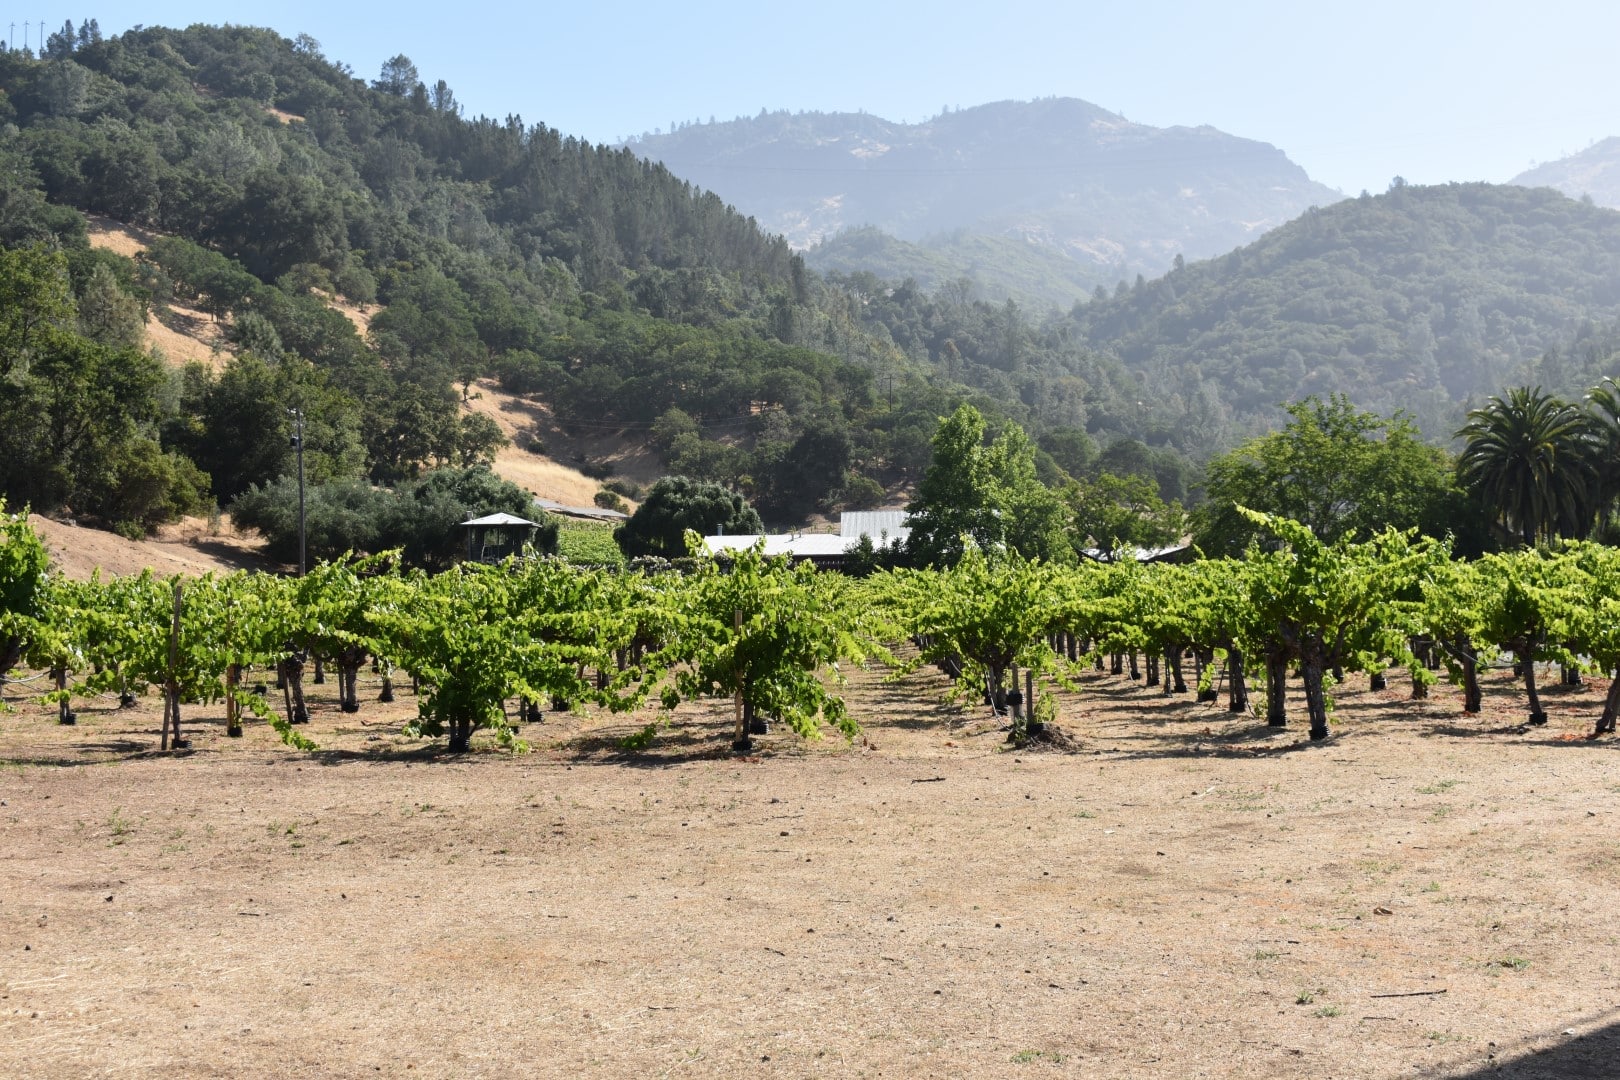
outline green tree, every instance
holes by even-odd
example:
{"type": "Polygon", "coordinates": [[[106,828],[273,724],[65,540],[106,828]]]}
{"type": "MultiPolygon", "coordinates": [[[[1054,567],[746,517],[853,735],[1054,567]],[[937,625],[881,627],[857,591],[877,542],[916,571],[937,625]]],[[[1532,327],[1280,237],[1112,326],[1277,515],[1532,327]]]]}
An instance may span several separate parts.
{"type": "Polygon", "coordinates": [[[1084,430],[1076,428],[1060,428],[1043,433],[1038,440],[1038,446],[1049,454],[1058,465],[1072,477],[1079,477],[1085,474],[1096,459],[1098,453],[1095,441],[1084,430]]]}
{"type": "Polygon", "coordinates": [[[910,553],[919,565],[949,566],[960,560],[969,543],[990,554],[1008,547],[1025,557],[1061,562],[1072,561],[1073,555],[1064,530],[1064,509],[1057,495],[1039,482],[1035,471],[1034,446],[1020,427],[1010,424],[990,446],[984,445],[985,423],[978,409],[964,403],[949,417],[941,419],[932,441],[933,459],[907,509],[912,532],[908,541],[910,553]]]}
{"type": "Polygon", "coordinates": [[[65,258],[40,244],[31,247],[0,250],[0,381],[16,379],[26,375],[35,352],[49,342],[54,331],[73,316],[75,311],[65,258]]]}
{"type": "Polygon", "coordinates": [[[1194,539],[1207,554],[1239,556],[1259,532],[1255,523],[1240,506],[1302,522],[1327,544],[1352,536],[1368,537],[1386,528],[1419,530],[1431,536],[1468,532],[1464,500],[1452,478],[1450,462],[1443,451],[1423,443],[1415,426],[1405,417],[1384,418],[1358,409],[1344,396],[1335,394],[1325,401],[1314,397],[1285,407],[1293,419],[1283,430],[1259,437],[1210,462],[1206,484],[1207,504],[1194,515],[1194,539]]]}
{"type": "Polygon", "coordinates": [[[1528,547],[1557,536],[1582,536],[1590,529],[1597,483],[1587,417],[1581,410],[1537,388],[1517,387],[1468,414],[1468,421],[1456,436],[1466,441],[1457,463],[1457,479],[1485,505],[1495,522],[1508,534],[1528,547]]]}
{"type": "Polygon", "coordinates": [[[1075,557],[1067,534],[1068,515],[1060,496],[1039,480],[1034,445],[1020,426],[1010,423],[988,448],[987,461],[994,484],[993,491],[1007,546],[1024,558],[1062,565],[1072,563],[1075,557]]]}
{"type": "Polygon", "coordinates": [[[384,62],[379,78],[373,85],[380,92],[398,97],[406,97],[420,84],[420,77],[417,67],[406,55],[399,54],[384,62]]]}
{"type": "MultiPolygon", "coordinates": [[[[493,475],[487,467],[437,469],[396,489],[374,488],[360,479],[341,479],[305,487],[306,544],[312,559],[337,559],[347,552],[374,554],[399,548],[407,565],[440,569],[453,563],[465,550],[466,537],[461,522],[498,511],[526,517],[533,514],[533,499],[526,491],[493,475]]],[[[236,524],[259,530],[266,536],[266,553],[285,562],[295,561],[298,548],[298,491],[296,478],[285,475],[270,483],[252,485],[230,505],[236,524]]],[[[542,555],[556,551],[557,525],[544,521],[535,542],[542,555]]]]}
{"type": "Polygon", "coordinates": [[[1599,515],[1612,515],[1620,498],[1620,383],[1613,378],[1606,378],[1588,393],[1586,401],[1590,421],[1596,479],[1595,504],[1599,515]]]}
{"type": "Polygon", "coordinates": [[[910,552],[919,565],[950,566],[960,561],[970,543],[985,552],[999,549],[1003,535],[993,478],[990,473],[984,451],[985,426],[981,413],[970,405],[961,404],[950,417],[941,419],[931,442],[932,460],[911,502],[907,504],[910,552]]]}
{"type": "Polygon", "coordinates": [[[139,302],[122,289],[112,271],[105,264],[96,264],[77,302],[77,329],[81,335],[100,344],[118,348],[138,348],[143,344],[145,333],[145,314],[139,302]]]}
{"type": "Polygon", "coordinates": [[[687,554],[685,535],[689,531],[704,535],[723,533],[731,535],[762,533],[763,526],[758,514],[741,496],[715,483],[698,481],[682,476],[662,478],[651,488],[632,516],[615,530],[614,538],[627,557],[647,556],[678,557],[687,554]]]}
{"type": "Polygon", "coordinates": [[[1129,547],[1155,548],[1172,544],[1181,538],[1186,526],[1186,516],[1178,505],[1165,503],[1159,496],[1157,485],[1149,477],[1120,477],[1104,472],[1093,477],[1074,480],[1064,488],[1063,495],[1072,516],[1072,539],[1077,548],[1094,548],[1108,554],[1129,547]]]}
{"type": "Polygon", "coordinates": [[[767,474],[764,493],[759,500],[761,509],[775,521],[795,523],[802,521],[824,505],[830,497],[842,487],[852,452],[852,442],[847,428],[841,423],[818,421],[810,424],[776,460],[767,474]]]}
{"type": "MultiPolygon", "coordinates": [[[[466,535],[461,522],[501,511],[531,520],[536,516],[533,496],[522,488],[495,475],[486,465],[463,468],[439,468],[426,473],[419,481],[401,486],[392,517],[379,539],[382,548],[402,547],[407,564],[433,568],[447,566],[465,551],[466,535]]],[[[543,514],[535,543],[539,554],[554,554],[557,549],[558,525],[543,514]]]]}

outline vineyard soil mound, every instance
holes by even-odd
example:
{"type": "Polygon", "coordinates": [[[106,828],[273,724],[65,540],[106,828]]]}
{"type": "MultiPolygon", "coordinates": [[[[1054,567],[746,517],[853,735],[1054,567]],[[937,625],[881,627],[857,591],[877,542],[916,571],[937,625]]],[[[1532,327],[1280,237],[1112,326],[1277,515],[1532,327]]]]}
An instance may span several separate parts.
{"type": "Polygon", "coordinates": [[[286,751],[260,721],[230,741],[218,706],[187,706],[189,753],[157,755],[157,699],[120,712],[111,698],[80,703],[78,727],[58,727],[38,681],[5,688],[14,712],[0,718],[0,1076],[77,1077],[137,1071],[174,1076],[811,1076],[1338,1077],[1602,1075],[1615,1059],[1620,980],[1612,905],[1620,880],[1618,743],[1584,741],[1607,684],[1548,693],[1549,726],[1519,735],[1523,696],[1500,671],[1488,675],[1484,713],[1466,717],[1449,687],[1411,703],[1404,678],[1375,694],[1359,676],[1341,691],[1329,742],[1099,674],[1059,697],[1062,728],[1084,741],[1077,754],[1009,750],[995,720],[943,703],[944,682],[928,671],[892,683],[857,671],[848,695],[865,737],[807,743],[773,732],[744,760],[729,754],[730,705],[683,706],[647,752],[620,749],[648,717],[550,713],[522,730],[535,751],[511,757],[482,740],[459,759],[397,733],[415,698],[379,707],[376,676],[363,679],[359,715],[336,709],[336,681],[312,687],[314,754],[286,751]]]}
{"type": "Polygon", "coordinates": [[[1044,750],[1056,752],[1077,753],[1085,749],[1081,741],[1072,733],[1053,723],[1047,723],[1031,726],[1018,749],[1034,752],[1044,750]]]}

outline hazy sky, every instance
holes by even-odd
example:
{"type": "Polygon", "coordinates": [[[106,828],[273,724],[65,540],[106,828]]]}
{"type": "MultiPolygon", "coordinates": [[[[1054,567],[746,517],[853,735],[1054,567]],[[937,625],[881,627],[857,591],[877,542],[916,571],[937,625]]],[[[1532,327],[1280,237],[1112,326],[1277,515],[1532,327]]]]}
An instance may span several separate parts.
{"type": "Polygon", "coordinates": [[[1620,77],[1614,61],[1620,34],[1620,4],[1612,0],[1400,0],[1160,2],[1149,0],[952,2],[647,2],[486,5],[364,0],[212,3],[158,0],[143,4],[101,0],[82,11],[27,13],[53,27],[93,13],[106,34],[145,25],[227,21],[313,34],[331,57],[368,79],[396,52],[410,56],[426,80],[446,79],[469,113],[512,114],[599,142],[685,121],[775,110],[863,110],[895,120],[920,120],[949,107],[1054,95],[1079,97],[1154,126],[1205,124],[1277,145],[1317,179],[1348,193],[1383,190],[1397,173],[1416,183],[1482,179],[1497,181],[1620,132],[1620,77]]]}

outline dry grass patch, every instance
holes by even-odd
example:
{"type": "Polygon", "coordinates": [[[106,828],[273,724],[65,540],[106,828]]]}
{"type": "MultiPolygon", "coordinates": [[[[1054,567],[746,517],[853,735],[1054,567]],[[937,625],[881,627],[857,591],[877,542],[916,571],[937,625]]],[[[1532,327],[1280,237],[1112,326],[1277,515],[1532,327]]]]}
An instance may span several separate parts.
{"type": "Polygon", "coordinates": [[[188,517],[159,529],[155,535],[134,542],[110,532],[75,525],[32,514],[28,520],[51,553],[54,565],[71,579],[88,580],[98,569],[104,577],[137,574],[148,567],[159,576],[270,568],[260,553],[262,539],[255,533],[236,534],[231,527],[228,515],[222,515],[217,526],[204,518],[188,517]]]}

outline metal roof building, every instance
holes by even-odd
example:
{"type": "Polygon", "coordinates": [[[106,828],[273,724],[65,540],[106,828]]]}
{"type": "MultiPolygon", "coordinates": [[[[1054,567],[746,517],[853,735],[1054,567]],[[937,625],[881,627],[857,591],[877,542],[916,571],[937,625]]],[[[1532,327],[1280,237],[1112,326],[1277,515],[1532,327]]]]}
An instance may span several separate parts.
{"type": "Polygon", "coordinates": [[[704,537],[705,548],[711,555],[726,551],[745,551],[763,540],[765,556],[785,555],[795,560],[806,559],[843,559],[850,542],[842,537],[831,534],[804,534],[754,535],[741,534],[709,536],[704,537]]]}
{"type": "Polygon", "coordinates": [[[1082,553],[1085,557],[1098,562],[1117,562],[1131,560],[1141,563],[1170,562],[1187,562],[1192,560],[1194,550],[1190,542],[1170,546],[1155,548],[1143,548],[1128,546],[1116,551],[1109,551],[1097,548],[1084,549],[1082,553]]]}
{"type": "Polygon", "coordinates": [[[905,524],[909,514],[903,509],[886,509],[875,511],[845,512],[840,517],[840,536],[849,542],[856,542],[864,535],[870,537],[874,546],[878,548],[904,545],[912,530],[905,524]]]}
{"type": "Polygon", "coordinates": [[[533,504],[545,511],[566,516],[603,521],[617,522],[626,520],[629,516],[619,511],[592,506],[588,507],[568,506],[549,499],[536,497],[533,504]]]}

